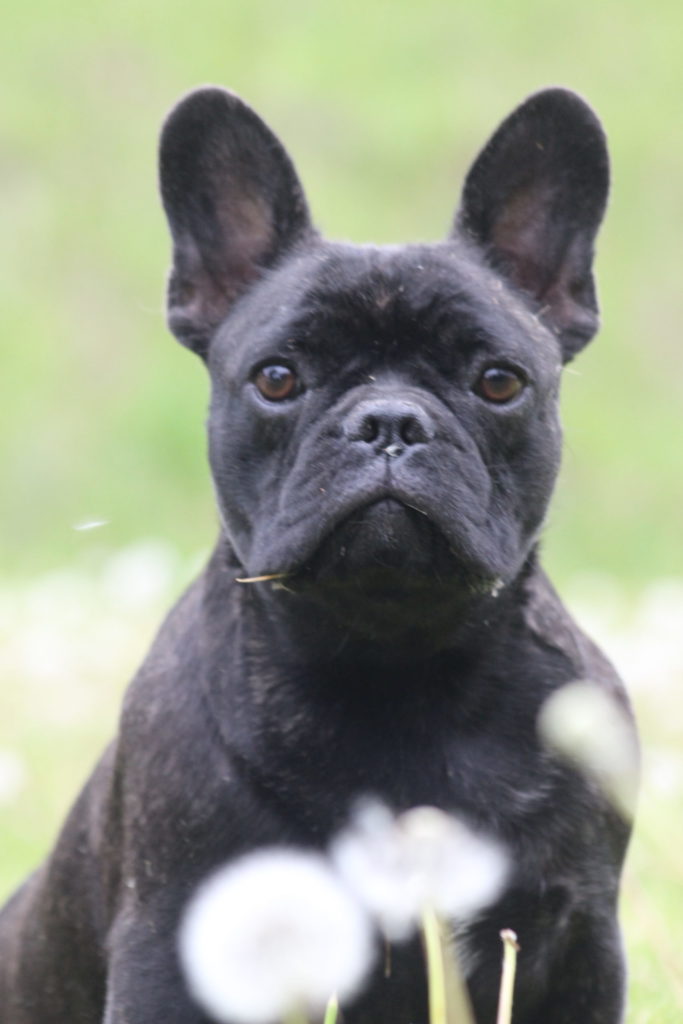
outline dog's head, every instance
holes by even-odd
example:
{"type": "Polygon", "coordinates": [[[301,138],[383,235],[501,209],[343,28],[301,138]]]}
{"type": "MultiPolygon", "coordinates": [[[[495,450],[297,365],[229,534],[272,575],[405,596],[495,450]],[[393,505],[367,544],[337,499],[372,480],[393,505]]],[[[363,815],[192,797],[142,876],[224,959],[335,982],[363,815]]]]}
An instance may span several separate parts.
{"type": "Polygon", "coordinates": [[[504,586],[519,573],[538,537],[559,465],[558,389],[561,367],[593,336],[598,323],[592,268],[593,241],[607,201],[608,165],[603,131],[589,107],[571,92],[553,88],[531,97],[503,122],[470,169],[449,239],[442,243],[393,247],[356,246],[323,241],[312,226],[304,195],[292,163],[278,140],[250,108],[229,92],[206,87],[187,96],[170,114],[161,137],[161,189],[174,243],[168,316],[172,332],[206,361],[213,383],[209,427],[210,457],[224,529],[247,577],[286,573],[292,585],[344,593],[349,601],[436,593],[460,600],[504,586]]]}

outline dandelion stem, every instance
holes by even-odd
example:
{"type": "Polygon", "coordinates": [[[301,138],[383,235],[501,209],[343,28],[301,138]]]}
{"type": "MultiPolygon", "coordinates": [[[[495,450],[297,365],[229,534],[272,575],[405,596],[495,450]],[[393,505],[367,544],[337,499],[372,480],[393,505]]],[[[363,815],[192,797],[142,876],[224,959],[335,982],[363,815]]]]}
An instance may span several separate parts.
{"type": "Polygon", "coordinates": [[[516,933],[509,929],[504,929],[499,933],[503,943],[503,961],[497,1017],[496,1024],[511,1024],[512,1017],[513,995],[517,958],[517,954],[519,950],[516,933]]]}
{"type": "Polygon", "coordinates": [[[430,1024],[447,1024],[446,984],[442,942],[439,920],[435,912],[430,908],[425,908],[422,914],[422,928],[426,952],[428,984],[430,1024]]]}
{"type": "Polygon", "coordinates": [[[427,963],[427,967],[430,1019],[430,1024],[475,1024],[468,993],[458,966],[456,958],[448,943],[442,919],[430,908],[425,908],[422,914],[422,931],[427,963]]]}
{"type": "Polygon", "coordinates": [[[336,1024],[338,1013],[339,1005],[336,993],[329,998],[327,1005],[324,1018],[324,1024],[336,1024]]]}
{"type": "Polygon", "coordinates": [[[388,939],[385,938],[384,945],[384,977],[387,978],[391,977],[392,969],[392,952],[391,945],[388,939]]]}
{"type": "Polygon", "coordinates": [[[285,1016],[283,1024],[308,1024],[308,1019],[304,1012],[299,1008],[294,1008],[285,1016]]]}

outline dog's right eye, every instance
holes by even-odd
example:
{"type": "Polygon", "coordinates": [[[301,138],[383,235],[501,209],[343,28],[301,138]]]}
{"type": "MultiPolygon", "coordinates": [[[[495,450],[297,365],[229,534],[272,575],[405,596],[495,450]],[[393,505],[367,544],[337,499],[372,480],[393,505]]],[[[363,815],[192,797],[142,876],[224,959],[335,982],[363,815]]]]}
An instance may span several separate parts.
{"type": "Polygon", "coordinates": [[[474,388],[476,394],[490,403],[502,405],[512,401],[522,391],[526,382],[519,372],[509,367],[494,365],[484,370],[477,381],[474,388]]]}
{"type": "Polygon", "coordinates": [[[298,379],[296,373],[288,367],[276,364],[261,367],[254,377],[254,383],[262,396],[271,402],[279,402],[293,397],[297,391],[298,385],[298,379]]]}

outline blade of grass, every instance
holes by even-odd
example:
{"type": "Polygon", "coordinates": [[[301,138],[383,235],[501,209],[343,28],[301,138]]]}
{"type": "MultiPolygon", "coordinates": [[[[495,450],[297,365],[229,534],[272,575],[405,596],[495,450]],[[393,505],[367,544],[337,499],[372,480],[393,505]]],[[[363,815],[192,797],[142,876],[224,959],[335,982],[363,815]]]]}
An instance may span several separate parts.
{"type": "Polygon", "coordinates": [[[273,574],[270,574],[252,577],[242,578],[235,578],[235,582],[242,583],[251,583],[276,580],[284,578],[289,574],[286,573],[277,573],[273,574]]]}

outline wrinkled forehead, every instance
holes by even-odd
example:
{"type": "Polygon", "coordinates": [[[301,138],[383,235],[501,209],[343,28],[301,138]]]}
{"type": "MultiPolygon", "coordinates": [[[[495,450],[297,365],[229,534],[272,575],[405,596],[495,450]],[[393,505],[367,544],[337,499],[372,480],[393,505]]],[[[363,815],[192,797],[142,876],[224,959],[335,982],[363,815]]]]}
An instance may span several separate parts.
{"type": "Polygon", "coordinates": [[[556,340],[525,303],[466,244],[451,243],[387,247],[325,243],[289,261],[255,289],[240,312],[251,330],[258,327],[274,340],[283,333],[301,349],[348,342],[357,345],[359,339],[366,339],[377,351],[410,352],[427,344],[432,351],[443,345],[452,353],[454,345],[462,351],[479,348],[503,351],[512,359],[517,351],[536,350],[539,361],[559,364],[559,350],[556,340]]]}

